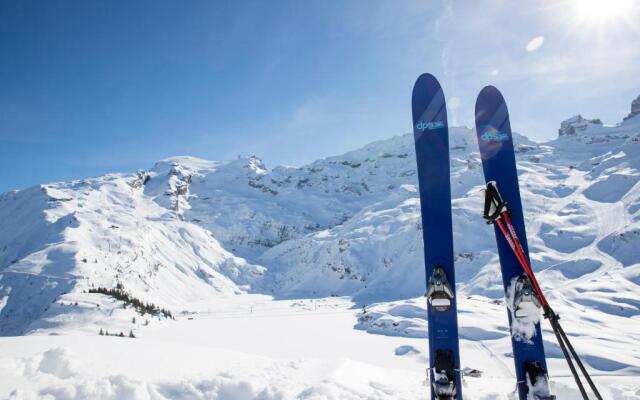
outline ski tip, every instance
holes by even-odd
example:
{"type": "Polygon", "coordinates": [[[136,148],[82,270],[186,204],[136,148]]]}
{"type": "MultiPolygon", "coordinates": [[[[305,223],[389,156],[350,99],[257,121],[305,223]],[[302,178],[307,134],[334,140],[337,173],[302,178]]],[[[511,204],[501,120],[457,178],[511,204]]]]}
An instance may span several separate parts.
{"type": "Polygon", "coordinates": [[[492,119],[498,118],[501,121],[509,116],[505,100],[501,92],[494,86],[489,85],[484,87],[477,96],[475,107],[475,112],[476,128],[479,133],[485,124],[492,119]]]}
{"type": "Polygon", "coordinates": [[[417,85],[419,82],[428,83],[435,83],[439,84],[438,80],[435,77],[435,76],[429,73],[423,73],[417,78],[416,83],[417,85]]]}
{"type": "Polygon", "coordinates": [[[417,79],[414,85],[413,91],[413,95],[414,99],[417,94],[427,92],[437,92],[438,90],[442,90],[439,81],[435,77],[435,76],[429,73],[422,73],[417,79]]]}
{"type": "Polygon", "coordinates": [[[432,74],[424,73],[418,77],[413,88],[412,97],[412,108],[414,135],[416,142],[427,131],[440,131],[441,128],[447,128],[447,117],[444,93],[438,81],[432,74]]]}
{"type": "Polygon", "coordinates": [[[491,102],[504,102],[504,98],[500,91],[495,86],[489,85],[483,88],[479,93],[477,97],[476,104],[476,110],[477,112],[479,107],[482,103],[491,102]]]}

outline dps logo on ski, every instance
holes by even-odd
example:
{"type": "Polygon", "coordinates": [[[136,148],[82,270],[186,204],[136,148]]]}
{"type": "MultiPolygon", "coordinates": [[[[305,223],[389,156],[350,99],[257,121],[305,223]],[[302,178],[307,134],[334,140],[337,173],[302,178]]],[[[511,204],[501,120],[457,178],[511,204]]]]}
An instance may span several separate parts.
{"type": "Polygon", "coordinates": [[[416,129],[423,131],[426,130],[431,130],[443,128],[445,126],[443,121],[428,121],[430,122],[419,121],[416,125],[416,129]]]}
{"type": "Polygon", "coordinates": [[[482,135],[481,136],[481,140],[489,142],[505,141],[509,140],[509,136],[507,133],[501,132],[492,126],[486,126],[482,135]]]}

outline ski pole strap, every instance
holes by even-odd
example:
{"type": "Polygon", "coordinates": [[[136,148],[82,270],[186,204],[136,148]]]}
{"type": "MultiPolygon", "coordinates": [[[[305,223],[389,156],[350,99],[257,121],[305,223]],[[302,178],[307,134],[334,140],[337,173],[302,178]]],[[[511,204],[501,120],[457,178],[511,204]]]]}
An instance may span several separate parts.
{"type": "Polygon", "coordinates": [[[487,220],[487,224],[491,224],[495,222],[501,216],[502,212],[506,210],[506,203],[501,197],[496,185],[496,181],[491,181],[487,183],[485,191],[485,200],[483,217],[487,220]]]}

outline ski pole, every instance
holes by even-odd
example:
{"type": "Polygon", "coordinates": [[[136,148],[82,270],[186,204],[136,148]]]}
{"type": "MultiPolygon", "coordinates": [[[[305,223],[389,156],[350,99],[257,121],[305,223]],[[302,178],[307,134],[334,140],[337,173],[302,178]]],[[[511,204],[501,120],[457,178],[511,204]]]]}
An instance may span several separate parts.
{"type": "Polygon", "coordinates": [[[506,211],[502,213],[506,224],[514,242],[515,251],[520,253],[519,259],[525,272],[531,281],[538,295],[543,306],[549,306],[548,302],[541,289],[534,274],[530,264],[527,259],[522,246],[511,222],[510,217],[506,211]]]}
{"type": "Polygon", "coordinates": [[[555,335],[565,358],[580,392],[584,400],[589,400],[588,396],[586,392],[579,376],[574,365],[570,355],[569,354],[563,339],[560,334],[556,326],[557,322],[556,318],[549,318],[551,324],[555,335]]]}
{"type": "Polygon", "coordinates": [[[583,364],[580,358],[575,350],[572,345],[563,329],[559,323],[557,315],[554,313],[555,318],[554,320],[558,330],[560,334],[565,340],[566,344],[573,356],[577,364],[588,383],[591,389],[598,400],[602,400],[602,397],[583,364]]]}
{"type": "Polygon", "coordinates": [[[558,321],[559,317],[553,310],[548,303],[539,285],[531,267],[525,255],[524,251],[513,226],[507,211],[501,214],[508,229],[509,236],[500,219],[496,220],[500,229],[511,248],[516,254],[518,260],[529,277],[540,300],[543,306],[545,318],[549,319],[555,335],[580,391],[584,399],[588,399],[582,383],[573,363],[572,356],[595,395],[597,399],[602,400],[601,396],[595,385],[563,329],[558,321]],[[567,351],[567,346],[571,354],[567,351]]]}

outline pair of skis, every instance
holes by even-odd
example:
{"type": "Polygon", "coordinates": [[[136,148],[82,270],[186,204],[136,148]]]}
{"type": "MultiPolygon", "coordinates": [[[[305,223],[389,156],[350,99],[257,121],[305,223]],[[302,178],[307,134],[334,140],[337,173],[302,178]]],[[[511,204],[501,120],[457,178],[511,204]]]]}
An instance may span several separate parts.
{"type": "MultiPolygon", "coordinates": [[[[547,400],[555,398],[550,392],[539,319],[541,306],[550,322],[584,398],[588,398],[570,357],[574,358],[597,398],[602,399],[558,322],[558,317],[548,304],[531,269],[519,190],[513,143],[507,108],[503,97],[496,88],[489,86],[480,91],[476,104],[476,129],[485,178],[487,183],[484,216],[489,224],[494,224],[507,303],[518,390],[520,400],[540,399],[547,400]]],[[[422,74],[415,83],[412,98],[412,110],[421,207],[427,287],[430,365],[431,399],[462,399],[453,252],[447,113],[444,94],[437,80],[431,74],[422,74]]]]}

